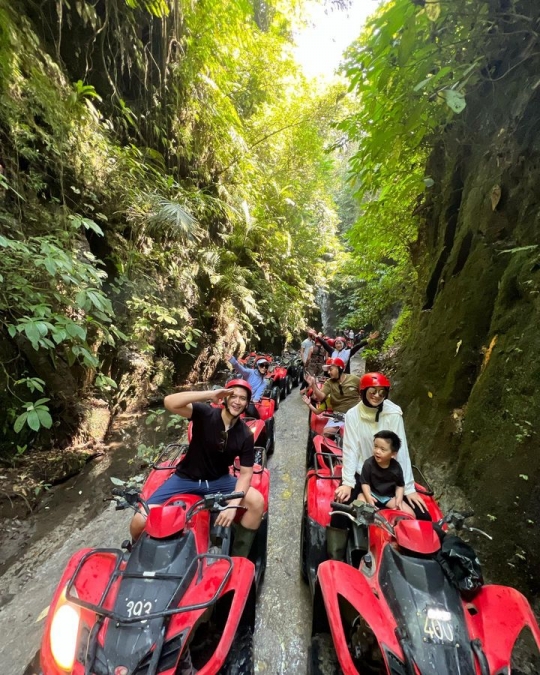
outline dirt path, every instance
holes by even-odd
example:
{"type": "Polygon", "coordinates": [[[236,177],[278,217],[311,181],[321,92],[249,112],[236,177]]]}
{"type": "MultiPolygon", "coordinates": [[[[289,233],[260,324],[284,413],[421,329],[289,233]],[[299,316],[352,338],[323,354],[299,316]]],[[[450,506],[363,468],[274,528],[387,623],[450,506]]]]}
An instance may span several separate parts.
{"type": "Polygon", "coordinates": [[[296,387],[280,407],[276,417],[276,450],[269,462],[271,476],[270,487],[268,564],[257,611],[255,642],[256,672],[271,675],[304,675],[306,671],[307,646],[311,630],[311,603],[308,589],[301,579],[299,568],[299,545],[305,470],[305,452],[308,428],[307,409],[302,402],[296,387]]]}

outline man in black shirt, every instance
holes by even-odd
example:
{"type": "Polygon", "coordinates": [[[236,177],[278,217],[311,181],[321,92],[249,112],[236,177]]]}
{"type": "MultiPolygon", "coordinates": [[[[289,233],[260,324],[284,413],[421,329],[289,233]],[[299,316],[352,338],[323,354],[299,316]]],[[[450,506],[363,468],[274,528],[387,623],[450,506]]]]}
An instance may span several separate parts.
{"type": "MultiPolygon", "coordinates": [[[[176,494],[186,493],[202,495],[218,492],[227,493],[241,491],[245,493],[244,499],[229,502],[230,506],[243,506],[247,508],[235,533],[234,555],[247,555],[262,518],[264,507],[264,499],[258,491],[250,486],[253,473],[254,445],[252,433],[240,418],[250,402],[252,388],[245,380],[232,380],[222,389],[211,391],[191,391],[168,395],[163,402],[166,409],[192,421],[192,437],[185,457],[179,464],[175,473],[147,500],[150,506],[163,503],[176,494]],[[229,474],[229,467],[236,457],[240,457],[240,471],[237,479],[229,474]],[[207,399],[216,404],[223,402],[223,408],[212,407],[206,404],[207,399]]],[[[145,517],[139,513],[132,518],[131,533],[133,539],[137,539],[144,529],[145,517]]],[[[232,525],[237,509],[228,509],[217,515],[216,524],[226,527],[232,525]]]]}

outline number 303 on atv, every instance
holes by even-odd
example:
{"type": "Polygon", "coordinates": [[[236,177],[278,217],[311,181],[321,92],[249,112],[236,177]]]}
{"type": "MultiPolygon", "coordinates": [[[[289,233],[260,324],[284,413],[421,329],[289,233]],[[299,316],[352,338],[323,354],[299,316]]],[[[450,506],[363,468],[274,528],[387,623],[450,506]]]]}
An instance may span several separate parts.
{"type": "MultiPolygon", "coordinates": [[[[253,637],[256,592],[263,576],[266,563],[267,510],[269,477],[266,467],[255,465],[253,481],[265,498],[265,516],[248,558],[229,555],[234,535],[233,529],[216,526],[215,519],[221,510],[228,508],[228,501],[243,497],[243,493],[211,494],[201,498],[190,494],[175,495],[164,504],[149,509],[138,489],[114,489],[119,509],[142,507],[148,515],[145,530],[133,547],[126,541],[120,549],[82,549],[70,559],[51,603],[41,647],[41,675],[175,675],[210,674],[237,675],[253,673],[253,637]]],[[[145,489],[149,482],[162,482],[174,469],[175,463],[166,462],[151,473],[142,494],[154,491],[145,489]]]]}

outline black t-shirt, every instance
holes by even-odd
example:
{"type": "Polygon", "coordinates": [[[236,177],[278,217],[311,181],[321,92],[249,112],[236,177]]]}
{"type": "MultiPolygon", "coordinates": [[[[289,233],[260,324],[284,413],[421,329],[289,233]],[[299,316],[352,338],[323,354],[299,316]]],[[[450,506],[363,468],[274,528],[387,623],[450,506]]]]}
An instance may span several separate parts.
{"type": "Polygon", "coordinates": [[[214,480],[229,473],[229,467],[237,456],[240,458],[240,465],[246,467],[252,467],[254,463],[254,447],[253,434],[242,420],[238,419],[234,425],[226,432],[221,415],[223,409],[214,407],[204,403],[193,403],[192,422],[192,438],[186,455],[177,468],[176,472],[179,476],[193,480],[214,480]]]}
{"type": "Polygon", "coordinates": [[[374,457],[370,457],[363,465],[360,477],[360,483],[369,485],[372,492],[382,497],[395,497],[396,487],[404,487],[404,476],[401,466],[398,461],[392,458],[388,467],[384,468],[380,467],[377,463],[374,457]]]}

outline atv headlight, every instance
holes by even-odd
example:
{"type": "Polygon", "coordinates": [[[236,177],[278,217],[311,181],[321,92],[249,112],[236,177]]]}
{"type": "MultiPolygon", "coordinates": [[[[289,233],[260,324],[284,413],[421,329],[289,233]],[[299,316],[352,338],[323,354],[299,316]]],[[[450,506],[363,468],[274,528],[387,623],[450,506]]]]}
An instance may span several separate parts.
{"type": "Polygon", "coordinates": [[[68,603],[57,605],[57,608],[51,623],[50,632],[50,643],[52,655],[58,667],[67,672],[71,672],[75,657],[77,647],[80,617],[78,609],[74,606],[68,603]]]}

